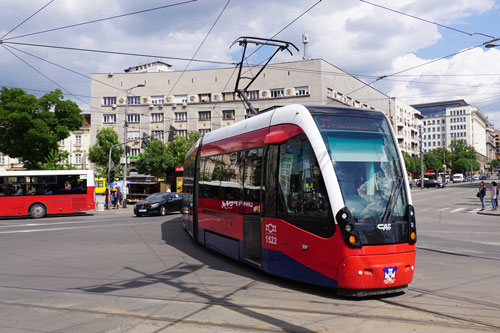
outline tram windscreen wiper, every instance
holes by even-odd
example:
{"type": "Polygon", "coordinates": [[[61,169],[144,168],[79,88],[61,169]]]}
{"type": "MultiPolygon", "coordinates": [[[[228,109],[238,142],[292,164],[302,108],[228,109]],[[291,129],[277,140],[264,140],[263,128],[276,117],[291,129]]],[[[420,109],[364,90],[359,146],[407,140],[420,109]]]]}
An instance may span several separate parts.
{"type": "Polygon", "coordinates": [[[401,185],[402,187],[404,177],[402,176],[397,176],[396,180],[394,183],[389,199],[386,210],[384,213],[382,221],[383,223],[387,223],[392,218],[394,207],[401,191],[401,185]]]}

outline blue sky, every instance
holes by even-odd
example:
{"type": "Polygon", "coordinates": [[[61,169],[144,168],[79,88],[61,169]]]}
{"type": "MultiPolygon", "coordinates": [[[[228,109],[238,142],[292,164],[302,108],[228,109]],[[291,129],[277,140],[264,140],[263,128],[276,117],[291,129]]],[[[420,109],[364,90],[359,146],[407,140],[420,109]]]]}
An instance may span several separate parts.
{"type": "MultiPolygon", "coordinates": [[[[229,47],[236,38],[243,35],[269,38],[284,29],[276,38],[294,42],[301,50],[292,57],[281,55],[275,61],[290,61],[302,59],[301,35],[307,31],[310,37],[309,52],[312,58],[322,58],[347,72],[363,75],[386,75],[401,71],[482,43],[488,39],[483,36],[470,36],[433,25],[356,0],[291,0],[287,1],[267,0],[198,0],[173,7],[57,31],[9,40],[17,42],[56,45],[188,58],[192,57],[218,16],[220,17],[196,57],[200,59],[228,62],[239,61],[241,49],[237,46],[229,47]]],[[[419,68],[376,84],[376,88],[409,104],[452,99],[463,99],[479,108],[500,129],[500,47],[492,49],[479,48],[419,68]]],[[[130,66],[152,60],[147,57],[137,57],[67,51],[19,45],[5,44],[0,49],[0,84],[10,87],[21,87],[37,94],[63,86],[67,97],[77,101],[85,111],[88,107],[91,83],[88,79],[33,57],[38,57],[85,75],[98,72],[119,72],[130,66]]],[[[54,0],[3,0],[0,4],[0,37],[46,4],[46,7],[7,36],[11,38],[19,35],[180,2],[173,0],[54,0]]],[[[500,38],[500,10],[498,0],[372,0],[373,3],[468,32],[479,32],[500,38]]],[[[188,62],[170,60],[174,70],[183,70],[188,62]]],[[[193,64],[190,69],[218,66],[213,64],[193,64]]],[[[257,54],[248,60],[252,63],[258,63],[262,58],[257,54]]]]}

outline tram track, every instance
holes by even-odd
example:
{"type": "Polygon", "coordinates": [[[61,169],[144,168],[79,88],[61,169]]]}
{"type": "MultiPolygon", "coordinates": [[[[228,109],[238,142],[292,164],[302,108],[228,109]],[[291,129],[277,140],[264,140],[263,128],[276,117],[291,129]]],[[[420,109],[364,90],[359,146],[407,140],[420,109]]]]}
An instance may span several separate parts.
{"type": "MultiPolygon", "coordinates": [[[[302,315],[314,316],[319,318],[325,317],[317,321],[323,321],[329,318],[340,317],[372,321],[387,321],[427,327],[459,329],[473,329],[489,331],[500,331],[500,326],[473,319],[464,318],[446,313],[422,308],[386,299],[378,299],[382,303],[392,306],[428,314],[446,320],[442,321],[423,319],[417,319],[410,316],[392,315],[380,315],[366,314],[358,312],[321,310],[280,306],[270,306],[221,301],[203,300],[196,300],[162,297],[153,297],[133,295],[120,295],[100,294],[78,291],[41,288],[34,288],[7,286],[0,285],[0,289],[15,289],[19,290],[69,294],[133,300],[138,301],[152,301],[200,306],[204,309],[214,306],[230,309],[244,315],[250,313],[265,313],[269,316],[276,316],[276,318],[295,317],[302,315]]],[[[261,324],[255,326],[232,322],[221,322],[217,320],[212,321],[191,319],[186,316],[181,318],[172,316],[144,314],[139,311],[122,311],[115,309],[92,309],[70,305],[59,305],[20,301],[0,300],[0,305],[53,311],[61,311],[84,314],[143,320],[148,321],[163,322],[167,324],[178,324],[234,330],[239,330],[261,332],[309,332],[305,327],[296,329],[289,327],[285,329],[268,324],[261,324]]],[[[483,306],[498,308],[498,305],[481,302],[445,295],[437,295],[440,297],[444,297],[472,303],[483,306]]],[[[430,295],[438,294],[432,292],[411,287],[412,292],[430,295]]]]}

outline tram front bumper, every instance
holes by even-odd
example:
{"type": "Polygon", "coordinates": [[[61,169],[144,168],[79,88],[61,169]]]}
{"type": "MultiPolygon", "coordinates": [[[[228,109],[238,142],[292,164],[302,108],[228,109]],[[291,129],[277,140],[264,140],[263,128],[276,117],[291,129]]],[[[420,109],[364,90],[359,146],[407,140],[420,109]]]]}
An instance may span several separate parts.
{"type": "Polygon", "coordinates": [[[338,272],[338,289],[356,289],[360,290],[373,289],[386,289],[404,286],[408,285],[413,279],[415,260],[415,251],[401,253],[377,255],[351,256],[344,258],[340,264],[338,272]]]}

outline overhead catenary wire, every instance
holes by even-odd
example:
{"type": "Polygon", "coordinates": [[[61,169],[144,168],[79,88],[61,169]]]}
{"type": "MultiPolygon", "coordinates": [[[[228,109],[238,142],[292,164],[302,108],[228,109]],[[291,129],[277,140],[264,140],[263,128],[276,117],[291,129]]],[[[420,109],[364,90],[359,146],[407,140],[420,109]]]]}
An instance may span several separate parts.
{"type": "Polygon", "coordinates": [[[76,96],[70,91],[48,76],[39,70],[37,69],[29,63],[16,54],[6,46],[2,45],[6,50],[35,71],[60,88],[65,91],[70,95],[81,101],[82,103],[87,104],[89,104],[76,96]]]}
{"type": "Polygon", "coordinates": [[[88,52],[109,54],[131,56],[135,56],[140,57],[166,59],[173,60],[188,61],[213,64],[226,65],[235,65],[235,62],[228,62],[208,60],[196,59],[192,59],[180,57],[175,57],[160,55],[144,54],[138,53],[124,52],[105,50],[92,49],[61,46],[41,44],[31,43],[14,42],[8,41],[0,41],[0,44],[8,44],[29,46],[47,48],[68,50],[75,51],[88,52]]]}
{"type": "Polygon", "coordinates": [[[187,0],[181,2],[142,10],[113,16],[94,20],[83,22],[65,26],[54,28],[36,32],[20,35],[13,37],[5,39],[4,41],[9,40],[41,34],[65,29],[72,28],[84,25],[91,24],[124,17],[143,13],[148,12],[154,11],[167,8],[186,4],[199,1],[197,0],[187,0]]]}
{"type": "Polygon", "coordinates": [[[228,0],[223,8],[212,25],[209,30],[200,44],[192,57],[188,62],[184,69],[174,84],[170,89],[169,93],[166,95],[170,95],[170,94],[173,90],[177,84],[189,67],[191,63],[196,56],[207,39],[215,26],[226,9],[231,1],[232,0],[228,0]]]}
{"type": "Polygon", "coordinates": [[[7,36],[12,32],[29,20],[44,9],[48,6],[53,2],[56,0],[52,0],[50,1],[39,9],[34,13],[24,20],[17,25],[2,36],[0,39],[1,40],[7,36]]]}
{"type": "Polygon", "coordinates": [[[361,0],[359,1],[376,7],[377,7],[390,11],[394,12],[398,14],[413,18],[418,20],[438,26],[447,29],[464,34],[471,36],[476,35],[480,35],[494,39],[495,37],[483,33],[477,32],[472,33],[468,32],[448,26],[429,20],[422,18],[400,11],[393,9],[377,4],[365,0],[361,0]]]}

